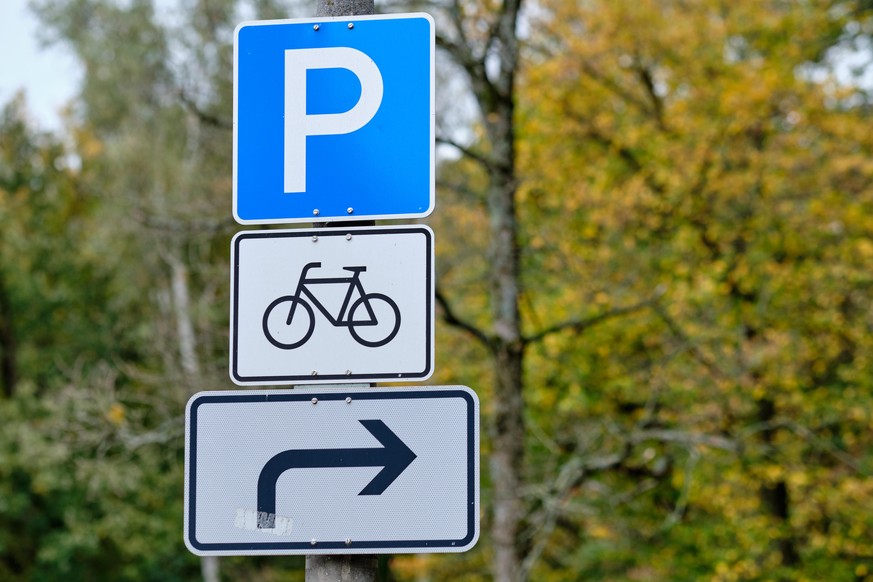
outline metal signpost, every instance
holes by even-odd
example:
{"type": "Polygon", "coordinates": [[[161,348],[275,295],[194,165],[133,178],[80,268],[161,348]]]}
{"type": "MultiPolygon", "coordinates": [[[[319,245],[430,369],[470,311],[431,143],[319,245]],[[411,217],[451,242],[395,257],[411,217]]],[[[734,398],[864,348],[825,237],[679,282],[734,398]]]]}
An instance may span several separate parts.
{"type": "Polygon", "coordinates": [[[347,228],[252,231],[239,233],[232,242],[231,327],[231,378],[239,385],[314,384],[318,383],[394,381],[405,379],[425,380],[433,371],[434,306],[433,233],[427,226],[347,228]]]}
{"type": "Polygon", "coordinates": [[[434,369],[434,233],[425,226],[363,226],[377,219],[423,218],[433,211],[435,199],[434,22],[427,13],[374,15],[372,0],[318,0],[318,18],[242,23],[234,34],[233,215],[240,224],[321,223],[321,228],[247,231],[235,235],[231,248],[230,378],[238,385],[297,385],[295,390],[201,392],[190,399],[186,412],[184,540],[188,548],[199,556],[305,554],[308,582],[374,582],[378,553],[464,552],[474,546],[479,536],[479,403],[475,393],[464,386],[368,388],[365,383],[381,381],[424,381],[434,369]]]}
{"type": "Polygon", "coordinates": [[[201,392],[190,399],[186,413],[185,541],[191,551],[199,555],[338,554],[438,552],[463,552],[473,546],[478,538],[479,488],[479,403],[474,391],[462,386],[377,389],[335,387],[319,390],[219,392],[201,392]]]}
{"type": "Polygon", "coordinates": [[[241,23],[236,30],[234,124],[234,215],[239,223],[254,224],[424,217],[434,208],[434,31],[432,18],[424,13],[241,23]]]}

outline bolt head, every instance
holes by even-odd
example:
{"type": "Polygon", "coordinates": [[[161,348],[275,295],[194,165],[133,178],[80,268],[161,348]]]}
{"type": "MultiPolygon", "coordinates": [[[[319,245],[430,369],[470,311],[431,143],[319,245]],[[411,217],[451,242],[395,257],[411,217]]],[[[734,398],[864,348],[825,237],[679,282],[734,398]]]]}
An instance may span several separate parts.
{"type": "Polygon", "coordinates": [[[313,211],[313,215],[318,216],[320,212],[319,211],[318,209],[314,209],[313,211]]]}
{"type": "Polygon", "coordinates": [[[314,405],[318,403],[318,399],[316,398],[312,398],[311,401],[312,404],[314,405]]]}
{"type": "Polygon", "coordinates": [[[347,209],[347,213],[349,214],[353,214],[354,210],[352,207],[350,207],[347,209]]]}
{"type": "Polygon", "coordinates": [[[352,235],[350,233],[345,235],[346,240],[350,240],[352,239],[352,235]]]}
{"type": "Polygon", "coordinates": [[[313,27],[313,28],[314,31],[318,31],[320,29],[320,25],[319,24],[315,24],[313,27]]]}
{"type": "Polygon", "coordinates": [[[354,27],[354,23],[348,23],[348,29],[353,29],[354,27]]]}
{"type": "Polygon", "coordinates": [[[352,398],[350,397],[346,397],[345,401],[346,403],[350,403],[352,402],[352,398]]]}

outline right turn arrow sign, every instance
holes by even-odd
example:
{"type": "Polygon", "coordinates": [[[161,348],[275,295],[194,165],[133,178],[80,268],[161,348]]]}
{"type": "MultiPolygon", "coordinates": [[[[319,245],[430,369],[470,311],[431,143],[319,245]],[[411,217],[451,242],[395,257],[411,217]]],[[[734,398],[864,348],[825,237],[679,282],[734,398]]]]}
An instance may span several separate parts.
{"type": "Polygon", "coordinates": [[[292,469],[313,468],[370,467],[384,467],[358,495],[381,495],[415,459],[416,455],[380,419],[359,421],[384,447],[374,448],[318,449],[288,450],[277,454],[268,461],[262,470],[258,479],[257,492],[258,528],[273,528],[275,524],[276,504],[276,491],[278,479],[284,472],[292,469]]]}
{"type": "Polygon", "coordinates": [[[367,388],[324,387],[288,390],[200,392],[189,401],[186,418],[185,543],[197,555],[337,554],[463,552],[475,545],[479,534],[479,403],[474,391],[462,386],[367,388]]]}

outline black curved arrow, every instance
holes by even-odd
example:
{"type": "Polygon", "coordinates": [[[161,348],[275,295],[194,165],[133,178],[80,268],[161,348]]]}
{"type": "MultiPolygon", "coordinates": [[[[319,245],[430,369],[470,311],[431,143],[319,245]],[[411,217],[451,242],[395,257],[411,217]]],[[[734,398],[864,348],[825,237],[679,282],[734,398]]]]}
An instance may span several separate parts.
{"type": "Polygon", "coordinates": [[[276,498],[277,479],[287,470],[298,468],[367,467],[384,467],[358,495],[381,495],[417,456],[380,420],[358,420],[384,447],[377,448],[323,449],[289,450],[278,453],[267,462],[261,471],[258,479],[257,494],[258,528],[275,528],[276,498]]]}

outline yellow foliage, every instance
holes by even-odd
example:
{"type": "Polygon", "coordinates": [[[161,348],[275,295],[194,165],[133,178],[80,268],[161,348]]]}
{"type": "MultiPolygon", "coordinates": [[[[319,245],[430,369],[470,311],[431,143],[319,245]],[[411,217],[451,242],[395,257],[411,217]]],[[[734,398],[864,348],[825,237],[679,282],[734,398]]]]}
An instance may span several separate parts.
{"type": "MultiPolygon", "coordinates": [[[[762,579],[784,567],[787,579],[817,579],[812,570],[787,565],[782,549],[790,542],[804,562],[826,554],[846,571],[873,519],[873,489],[860,477],[869,472],[873,399],[870,323],[873,282],[873,132],[869,132],[869,114],[845,104],[853,92],[822,67],[812,76],[810,63],[821,55],[822,36],[844,25],[825,4],[760,0],[623,0],[571,2],[545,0],[531,16],[517,95],[519,198],[518,213],[524,234],[525,298],[521,315],[531,333],[564,321],[590,318],[644,300],[663,287],[657,306],[606,320],[578,333],[565,330],[531,346],[525,370],[527,413],[537,427],[535,480],[549,483],[569,458],[604,458],[628,442],[640,475],[669,461],[665,474],[652,477],[654,492],[637,492],[620,473],[591,476],[598,486],[567,495],[584,505],[584,518],[568,514],[594,541],[620,548],[623,528],[656,545],[654,530],[665,539],[655,559],[640,558],[616,579],[651,570],[653,579],[684,579],[665,556],[675,540],[701,551],[701,558],[677,557],[700,566],[701,577],[719,580],[762,579]],[[677,440],[635,442],[635,431],[652,425],[677,440]],[[677,525],[663,526],[679,497],[687,506],[677,525]],[[693,441],[699,435],[721,438],[735,447],[715,447],[693,441]],[[786,503],[788,519],[780,515],[778,503],[786,503]]],[[[591,551],[575,547],[569,526],[545,552],[553,563],[590,565],[591,551]]],[[[484,221],[459,214],[451,232],[460,235],[484,221]]],[[[472,312],[488,306],[474,295],[472,312]]],[[[449,256],[464,252],[453,238],[449,256]]],[[[446,273],[450,282],[464,280],[456,271],[446,273]]]]}
{"type": "Polygon", "coordinates": [[[125,421],[126,413],[125,407],[121,404],[117,402],[113,402],[106,414],[106,418],[114,425],[119,426],[125,421]]]}

